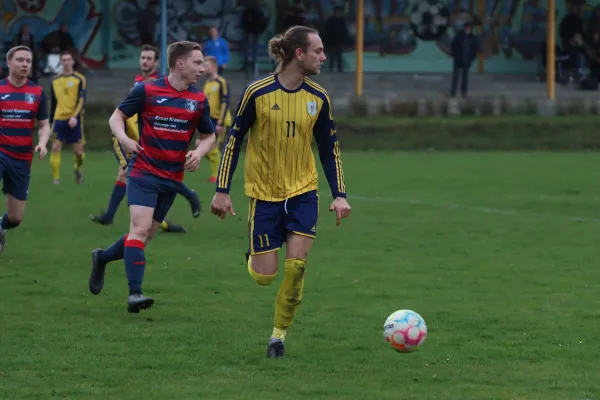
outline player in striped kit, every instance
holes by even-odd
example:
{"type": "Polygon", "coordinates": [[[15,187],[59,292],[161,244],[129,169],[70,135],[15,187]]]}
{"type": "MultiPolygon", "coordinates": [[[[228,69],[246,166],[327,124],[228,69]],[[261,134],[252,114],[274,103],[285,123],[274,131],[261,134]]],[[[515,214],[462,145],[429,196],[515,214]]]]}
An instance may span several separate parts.
{"type": "Polygon", "coordinates": [[[28,47],[18,46],[8,50],[7,57],[9,77],[0,81],[0,178],[6,198],[7,211],[0,220],[0,253],[4,252],[6,237],[6,231],[19,226],[23,218],[28,192],[31,165],[34,151],[39,153],[40,160],[47,154],[47,144],[50,134],[50,130],[46,97],[41,86],[34,83],[27,78],[31,70],[32,58],[32,52],[28,47]],[[37,146],[33,147],[35,119],[38,119],[39,139],[37,146]]]}
{"type": "Polygon", "coordinates": [[[203,57],[199,44],[186,41],[172,43],[168,49],[169,77],[137,84],[109,119],[112,132],[127,153],[135,153],[131,161],[127,181],[127,196],[131,219],[130,231],[106,249],[95,249],[92,254],[92,270],[88,285],[93,294],[99,294],[103,287],[106,264],[124,258],[129,287],[128,312],[136,313],[153,305],[154,300],[142,294],[142,283],[146,263],[144,249],[165,217],[174,201],[184,177],[184,170],[195,171],[200,161],[212,148],[215,142],[214,128],[210,119],[210,108],[205,94],[193,86],[204,72],[203,57]],[[138,113],[140,138],[139,142],[128,137],[124,128],[126,119],[138,113]],[[195,150],[188,151],[189,144],[196,130],[200,140],[195,150]]]}

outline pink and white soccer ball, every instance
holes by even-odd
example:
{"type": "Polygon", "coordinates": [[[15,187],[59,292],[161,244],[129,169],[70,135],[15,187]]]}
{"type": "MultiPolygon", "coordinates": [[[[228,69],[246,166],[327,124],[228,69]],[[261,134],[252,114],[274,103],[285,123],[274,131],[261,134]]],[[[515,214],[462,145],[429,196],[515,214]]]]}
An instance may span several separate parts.
{"type": "Polygon", "coordinates": [[[423,344],[427,336],[427,327],[423,318],[417,313],[411,310],[398,310],[391,314],[385,322],[383,331],[385,341],[396,351],[404,353],[409,353],[418,350],[423,344]]]}

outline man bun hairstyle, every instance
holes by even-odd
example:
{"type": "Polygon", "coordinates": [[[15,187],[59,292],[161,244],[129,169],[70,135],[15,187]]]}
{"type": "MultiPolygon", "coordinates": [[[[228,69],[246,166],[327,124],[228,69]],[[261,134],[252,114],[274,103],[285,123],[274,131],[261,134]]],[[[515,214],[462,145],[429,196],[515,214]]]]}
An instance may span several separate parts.
{"type": "Polygon", "coordinates": [[[304,26],[293,26],[288,29],[282,34],[276,36],[269,40],[268,45],[268,51],[270,56],[277,64],[275,73],[281,72],[283,68],[293,60],[295,56],[295,51],[299,48],[306,52],[308,47],[310,34],[318,34],[317,30],[304,26]]]}

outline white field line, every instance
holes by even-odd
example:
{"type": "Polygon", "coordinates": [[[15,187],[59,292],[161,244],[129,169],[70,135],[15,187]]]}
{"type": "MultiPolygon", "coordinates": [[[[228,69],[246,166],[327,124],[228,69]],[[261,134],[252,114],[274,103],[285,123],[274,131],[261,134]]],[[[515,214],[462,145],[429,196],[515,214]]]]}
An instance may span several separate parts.
{"type": "Polygon", "coordinates": [[[520,217],[527,217],[539,219],[560,219],[572,221],[600,223],[600,218],[593,218],[574,216],[567,216],[545,213],[545,214],[501,209],[485,207],[471,206],[449,203],[436,203],[413,199],[391,198],[384,197],[353,195],[349,195],[348,199],[351,204],[353,200],[368,202],[420,205],[439,208],[463,210],[482,213],[520,217]]]}
{"type": "Polygon", "coordinates": [[[523,194],[515,195],[507,196],[508,199],[519,199],[517,198],[536,200],[540,201],[555,202],[559,202],[586,203],[596,203],[600,202],[600,197],[580,197],[565,195],[543,195],[523,194]]]}

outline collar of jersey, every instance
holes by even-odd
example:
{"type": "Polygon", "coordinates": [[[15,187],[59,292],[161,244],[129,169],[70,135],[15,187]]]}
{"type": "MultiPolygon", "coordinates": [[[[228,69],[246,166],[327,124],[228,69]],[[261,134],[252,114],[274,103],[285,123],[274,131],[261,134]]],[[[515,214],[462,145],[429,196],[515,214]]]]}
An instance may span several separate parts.
{"type": "Polygon", "coordinates": [[[278,74],[274,74],[274,77],[276,85],[283,91],[289,93],[295,93],[301,90],[304,84],[304,79],[301,84],[297,89],[291,90],[290,90],[286,88],[280,83],[278,78],[278,74]]]}

